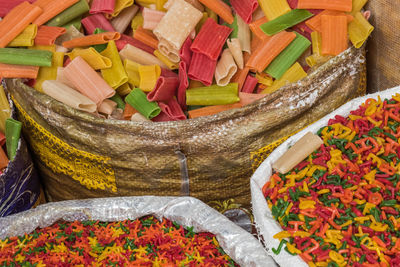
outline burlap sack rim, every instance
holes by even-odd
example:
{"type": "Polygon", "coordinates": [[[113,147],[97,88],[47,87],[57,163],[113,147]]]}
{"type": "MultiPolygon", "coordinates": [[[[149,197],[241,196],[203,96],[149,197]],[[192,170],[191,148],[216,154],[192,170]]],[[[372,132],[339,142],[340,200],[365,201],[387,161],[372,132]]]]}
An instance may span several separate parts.
{"type": "MultiPolygon", "coordinates": [[[[89,121],[96,124],[100,124],[106,126],[138,126],[142,126],[146,130],[149,128],[153,128],[155,123],[163,127],[174,128],[199,127],[208,124],[244,116],[255,112],[265,105],[271,104],[271,101],[275,100],[281,96],[282,98],[290,94],[291,88],[298,86],[308,86],[312,84],[314,77],[340,63],[345,60],[349,56],[356,53],[357,48],[351,47],[341,54],[331,59],[327,62],[316,69],[305,78],[298,82],[286,85],[279,90],[271,94],[267,94],[264,98],[260,99],[253,103],[241,108],[224,111],[214,115],[205,116],[181,121],[157,122],[140,122],[121,120],[104,119],[83,111],[80,111],[66,105],[61,102],[55,100],[49,96],[39,92],[28,86],[32,90],[34,91],[34,95],[39,95],[46,102],[51,103],[52,106],[57,109],[64,109],[66,112],[83,121],[89,121]]],[[[18,79],[14,79],[15,82],[20,80],[18,79]]],[[[363,47],[359,49],[365,49],[363,47]]]]}

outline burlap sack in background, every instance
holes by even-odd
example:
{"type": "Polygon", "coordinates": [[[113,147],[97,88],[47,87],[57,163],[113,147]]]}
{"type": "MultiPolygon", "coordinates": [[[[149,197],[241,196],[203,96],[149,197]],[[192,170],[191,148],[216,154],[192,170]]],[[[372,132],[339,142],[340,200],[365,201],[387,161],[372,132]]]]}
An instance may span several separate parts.
{"type": "Polygon", "coordinates": [[[45,185],[45,190],[50,201],[112,196],[133,196],[148,195],[169,196],[190,195],[207,203],[211,202],[225,208],[227,201],[234,207],[250,208],[250,192],[249,179],[252,173],[252,167],[256,168],[272,150],[290,135],[327,114],[354,97],[365,93],[365,64],[364,49],[350,48],[339,56],[334,58],[301,81],[287,86],[248,106],[214,115],[185,121],[160,123],[105,120],[69,107],[25,85],[19,80],[7,80],[7,86],[19,111],[19,117],[24,125],[24,131],[33,151],[45,185]]]}
{"type": "Polygon", "coordinates": [[[367,50],[368,72],[368,92],[376,92],[391,88],[400,84],[400,71],[399,67],[400,61],[400,31],[398,30],[400,27],[400,17],[398,12],[400,11],[400,1],[374,0],[369,0],[366,9],[372,11],[371,15],[370,22],[375,28],[371,36],[368,40],[367,50]]]}

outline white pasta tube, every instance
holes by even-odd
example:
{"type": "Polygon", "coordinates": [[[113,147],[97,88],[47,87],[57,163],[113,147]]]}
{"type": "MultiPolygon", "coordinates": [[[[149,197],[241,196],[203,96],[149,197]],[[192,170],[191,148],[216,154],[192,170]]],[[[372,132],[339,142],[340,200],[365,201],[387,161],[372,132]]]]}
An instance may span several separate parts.
{"type": "Polygon", "coordinates": [[[158,65],[162,68],[164,68],[168,69],[168,68],[163,62],[153,55],[150,54],[136,47],[129,44],[127,44],[119,53],[120,55],[122,60],[128,59],[134,62],[136,62],[142,65],[158,65]]]}
{"type": "Polygon", "coordinates": [[[62,83],[54,80],[47,80],[43,82],[42,87],[44,93],[65,104],[73,108],[84,111],[92,113],[96,111],[97,107],[95,103],[90,99],[77,91],[62,83]]]}
{"type": "Polygon", "coordinates": [[[121,33],[125,32],[125,31],[130,24],[133,18],[137,13],[139,9],[140,8],[136,5],[133,5],[129,7],[124,9],[118,16],[111,20],[111,24],[116,31],[121,33]]]}
{"type": "Polygon", "coordinates": [[[216,67],[215,76],[216,82],[218,86],[226,86],[237,71],[237,67],[235,63],[232,55],[229,49],[225,49],[222,54],[219,61],[218,62],[216,67]]]}
{"type": "Polygon", "coordinates": [[[138,112],[134,114],[133,114],[131,118],[131,121],[140,122],[148,122],[152,120],[149,120],[141,114],[138,112]]]}
{"type": "Polygon", "coordinates": [[[183,0],[175,0],[164,17],[161,20],[153,32],[155,34],[159,41],[158,47],[161,53],[165,55],[169,60],[175,63],[180,62],[179,51],[184,42],[203,16],[202,12],[183,0]]]}
{"type": "Polygon", "coordinates": [[[117,103],[109,99],[105,99],[100,105],[98,111],[100,113],[108,115],[111,115],[116,108],[117,107],[117,103]]]}
{"type": "Polygon", "coordinates": [[[251,35],[249,26],[245,23],[241,17],[236,15],[237,18],[238,34],[237,38],[239,39],[241,45],[242,51],[244,51],[250,53],[251,53],[251,35]]]}
{"type": "Polygon", "coordinates": [[[239,69],[243,69],[244,65],[244,61],[243,54],[240,42],[238,38],[234,38],[230,40],[228,38],[227,43],[227,44],[230,51],[239,69]]]}

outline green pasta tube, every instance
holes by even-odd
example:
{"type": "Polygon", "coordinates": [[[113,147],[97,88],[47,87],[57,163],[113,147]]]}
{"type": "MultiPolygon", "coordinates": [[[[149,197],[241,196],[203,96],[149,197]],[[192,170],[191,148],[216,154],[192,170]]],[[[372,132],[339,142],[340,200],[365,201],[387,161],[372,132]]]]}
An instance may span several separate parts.
{"type": "Polygon", "coordinates": [[[145,117],[148,119],[152,119],[160,114],[161,110],[157,103],[155,102],[149,102],[146,95],[141,89],[137,88],[136,88],[131,91],[131,92],[125,99],[126,102],[133,107],[140,113],[145,117]]]}
{"type": "Polygon", "coordinates": [[[65,24],[60,27],[62,27],[67,29],[72,25],[78,30],[80,31],[81,29],[81,19],[82,17],[80,16],[76,18],[65,24]]]}
{"type": "MultiPolygon", "coordinates": [[[[96,50],[96,51],[100,53],[106,49],[107,47],[107,43],[105,44],[100,44],[91,46],[96,50]]],[[[105,32],[106,32],[108,31],[98,28],[96,28],[93,33],[93,34],[97,34],[105,32]]]]}
{"type": "Polygon", "coordinates": [[[9,118],[6,121],[5,127],[6,145],[8,157],[11,161],[15,158],[21,133],[22,123],[13,119],[9,118]]]}
{"type": "Polygon", "coordinates": [[[240,98],[238,96],[238,83],[231,83],[223,87],[214,85],[207,87],[194,88],[186,91],[186,101],[187,105],[201,106],[220,105],[232,104],[240,101],[240,98]]]}
{"type": "Polygon", "coordinates": [[[123,109],[124,111],[125,107],[125,103],[121,97],[117,92],[113,97],[110,98],[110,100],[115,101],[113,102],[117,103],[117,108],[123,109]]]}
{"type": "Polygon", "coordinates": [[[1,63],[21,65],[38,66],[52,67],[52,52],[43,50],[38,50],[18,48],[0,48],[0,61],[1,63]]]}
{"type": "Polygon", "coordinates": [[[229,37],[229,38],[234,39],[232,38],[237,38],[238,36],[238,30],[239,30],[238,28],[237,13],[234,17],[234,22],[231,24],[229,24],[225,22],[226,23],[222,24],[232,29],[232,31],[229,37]]]}
{"type": "Polygon", "coordinates": [[[265,23],[260,26],[261,30],[268,35],[273,35],[291,27],[313,16],[314,15],[310,12],[306,10],[300,9],[294,9],[289,12],[276,18],[276,19],[269,21],[265,23]]]}
{"type": "Polygon", "coordinates": [[[89,6],[86,0],[81,0],[65,10],[46,23],[47,26],[51,26],[58,27],[64,25],[80,16],[89,11],[89,6]]]}
{"type": "Polygon", "coordinates": [[[308,39],[301,35],[296,32],[296,38],[276,57],[266,69],[265,72],[272,76],[272,77],[276,79],[280,79],[283,75],[297,60],[309,47],[311,43],[308,39]]]}

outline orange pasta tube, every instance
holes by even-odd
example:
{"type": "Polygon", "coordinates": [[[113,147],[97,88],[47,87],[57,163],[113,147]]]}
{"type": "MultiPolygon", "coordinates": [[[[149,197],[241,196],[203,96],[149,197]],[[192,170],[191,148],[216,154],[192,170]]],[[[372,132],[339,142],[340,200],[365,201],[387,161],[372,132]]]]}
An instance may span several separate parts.
{"type": "Polygon", "coordinates": [[[213,115],[221,112],[224,111],[237,108],[241,108],[243,104],[239,103],[233,103],[235,104],[222,105],[210,106],[192,110],[188,112],[189,116],[191,119],[200,117],[205,116],[213,115]]]}
{"type": "Polygon", "coordinates": [[[352,10],[352,0],[299,0],[297,8],[302,9],[324,9],[342,11],[347,12],[351,12],[352,10]]]}
{"type": "Polygon", "coordinates": [[[107,43],[111,40],[117,40],[120,38],[120,34],[117,32],[103,32],[105,33],[96,34],[72,39],[63,43],[62,45],[67,48],[72,48],[76,47],[89,46],[99,44],[103,44],[107,43]]]}
{"type": "Polygon", "coordinates": [[[353,20],[353,16],[349,14],[345,14],[344,12],[328,10],[327,10],[322,11],[322,12],[306,21],[305,24],[314,31],[322,32],[321,31],[321,16],[325,15],[340,16],[346,15],[348,23],[352,21],[353,20]]]}
{"type": "Polygon", "coordinates": [[[38,31],[35,40],[35,45],[53,45],[58,37],[66,33],[66,29],[61,27],[52,27],[43,25],[38,28],[38,31]]]}
{"type": "Polygon", "coordinates": [[[0,63],[0,78],[28,78],[33,79],[37,78],[39,70],[39,67],[35,66],[14,65],[0,63]]]}
{"type": "Polygon", "coordinates": [[[218,15],[226,22],[230,24],[231,24],[234,22],[234,18],[231,11],[231,8],[221,0],[199,0],[199,2],[200,2],[213,11],[218,15]]]}
{"type": "Polygon", "coordinates": [[[134,33],[134,38],[151,47],[157,50],[158,48],[158,41],[156,37],[150,32],[142,28],[144,27],[140,26],[139,26],[134,33]]]}
{"type": "Polygon", "coordinates": [[[232,77],[231,82],[236,83],[238,83],[238,89],[240,92],[244,84],[246,79],[249,72],[249,68],[248,67],[244,67],[244,68],[240,70],[232,77]]]}
{"type": "Polygon", "coordinates": [[[43,13],[38,17],[36,19],[33,23],[38,25],[39,26],[40,26],[48,21],[66,9],[79,1],[80,0],[61,0],[63,1],[55,0],[38,0],[33,4],[43,9],[43,13]]]}
{"type": "Polygon", "coordinates": [[[23,32],[26,27],[33,21],[43,12],[42,9],[36,6],[32,5],[27,2],[23,2],[10,11],[0,22],[0,47],[3,48],[22,32],[23,32]]]}
{"type": "Polygon", "coordinates": [[[321,25],[322,47],[322,55],[337,55],[347,49],[348,45],[347,19],[346,16],[335,16],[323,15],[321,18],[321,25]]]}
{"type": "Polygon", "coordinates": [[[249,27],[253,34],[261,40],[266,40],[264,39],[271,38],[261,30],[260,26],[265,23],[269,21],[268,20],[266,17],[263,17],[249,24],[249,27]]]}
{"type": "Polygon", "coordinates": [[[257,72],[261,72],[265,70],[265,69],[272,61],[276,57],[296,38],[296,34],[293,32],[289,32],[283,31],[262,42],[262,43],[251,56],[246,65],[251,70],[256,70],[257,72]]]}

